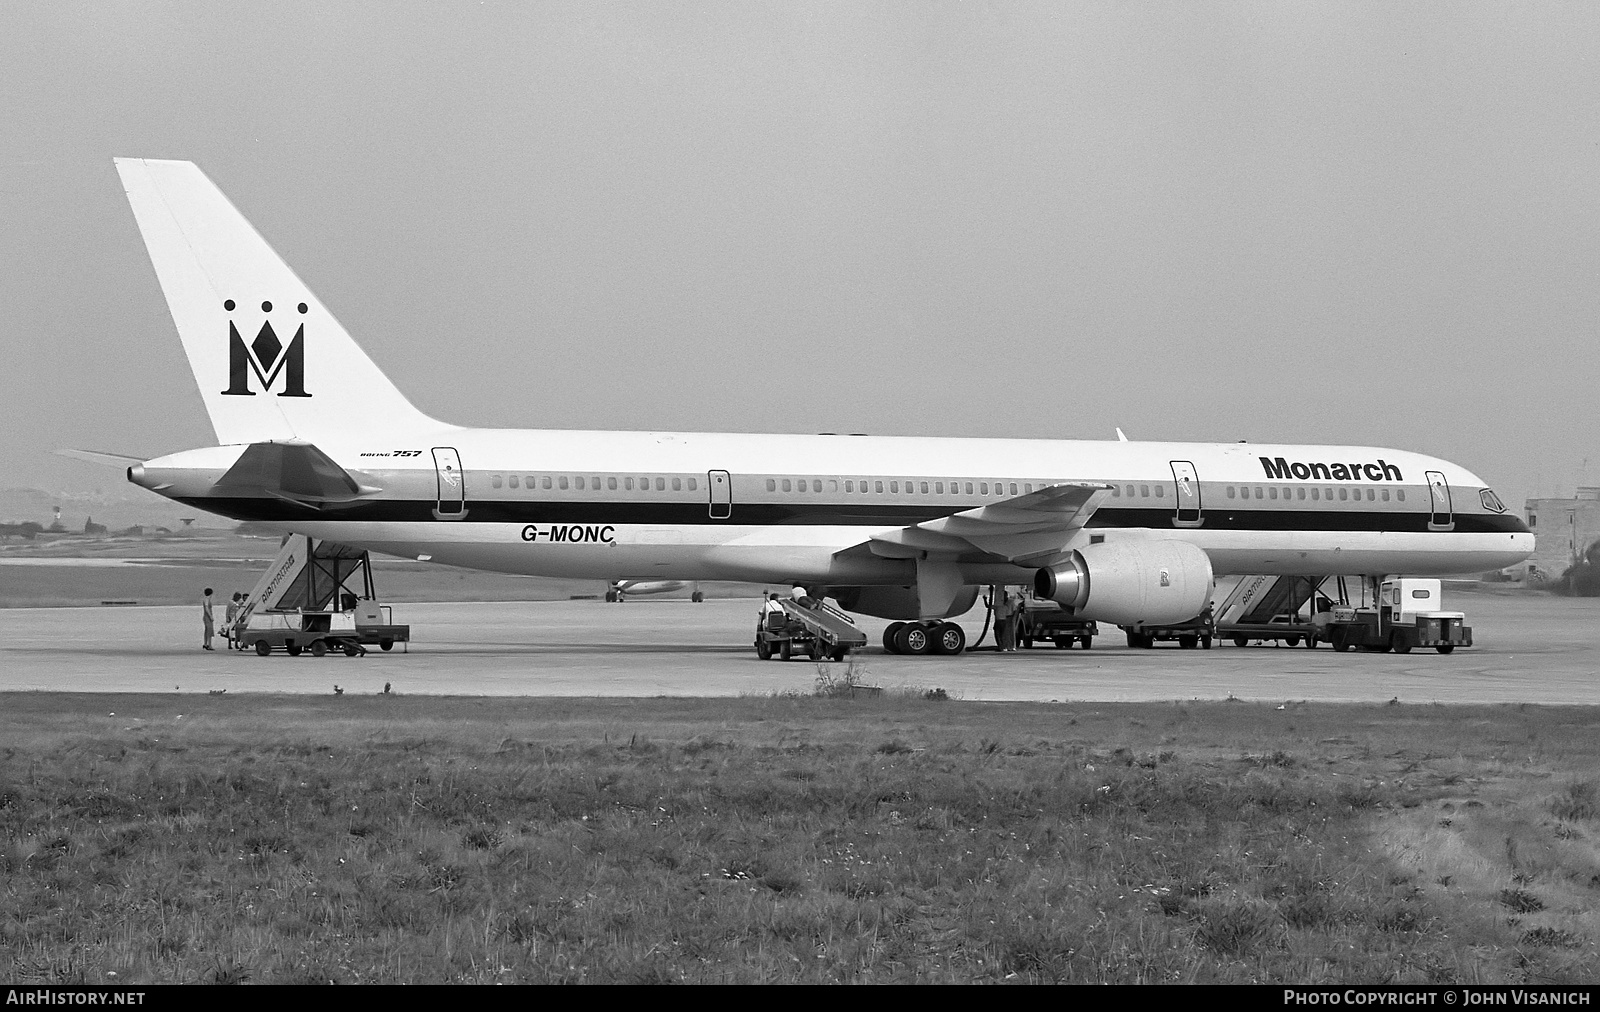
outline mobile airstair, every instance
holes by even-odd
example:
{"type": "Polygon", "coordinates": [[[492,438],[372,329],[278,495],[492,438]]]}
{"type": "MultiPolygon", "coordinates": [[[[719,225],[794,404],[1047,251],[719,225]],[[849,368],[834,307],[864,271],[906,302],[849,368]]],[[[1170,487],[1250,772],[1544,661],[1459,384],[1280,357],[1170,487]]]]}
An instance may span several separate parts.
{"type": "Polygon", "coordinates": [[[760,659],[767,660],[775,656],[786,661],[799,652],[815,660],[827,657],[840,662],[851,652],[866,645],[867,637],[849,616],[820,599],[806,598],[809,605],[793,599],[768,600],[759,614],[754,646],[760,659]]]}
{"type": "Polygon", "coordinates": [[[1319,640],[1318,628],[1312,621],[1316,606],[1308,607],[1323,579],[1318,577],[1255,575],[1240,577],[1230,589],[1220,582],[1212,607],[1215,623],[1215,635],[1242,647],[1258,641],[1282,642],[1289,646],[1303,644],[1314,648],[1319,640]]]}
{"type": "Polygon", "coordinates": [[[319,658],[333,648],[353,657],[364,655],[369,644],[386,651],[409,642],[410,626],[394,624],[391,608],[377,601],[369,552],[339,543],[295,534],[285,539],[279,552],[245,600],[230,630],[233,648],[267,656],[277,649],[295,657],[306,651],[319,658]]]}

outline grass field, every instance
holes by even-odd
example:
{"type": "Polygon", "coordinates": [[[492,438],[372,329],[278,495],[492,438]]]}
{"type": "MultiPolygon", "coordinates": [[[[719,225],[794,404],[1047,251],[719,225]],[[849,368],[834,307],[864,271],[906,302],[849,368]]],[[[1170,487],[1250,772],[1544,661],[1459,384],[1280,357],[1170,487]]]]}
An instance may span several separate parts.
{"type": "Polygon", "coordinates": [[[1600,713],[1590,709],[1241,704],[982,704],[917,697],[590,700],[16,694],[0,713],[0,978],[16,982],[345,982],[1592,981],[1599,979],[1600,713]]]}

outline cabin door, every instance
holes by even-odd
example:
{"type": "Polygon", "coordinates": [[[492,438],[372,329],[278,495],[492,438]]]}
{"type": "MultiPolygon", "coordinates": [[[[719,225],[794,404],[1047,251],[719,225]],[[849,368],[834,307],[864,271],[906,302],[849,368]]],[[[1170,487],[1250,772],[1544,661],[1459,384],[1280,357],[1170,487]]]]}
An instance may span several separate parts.
{"type": "Polygon", "coordinates": [[[437,502],[434,514],[436,518],[451,520],[462,518],[466,512],[464,506],[464,477],[458,452],[455,448],[435,447],[431,450],[436,465],[437,488],[437,502]]]}
{"type": "Polygon", "coordinates": [[[1425,473],[1428,482],[1431,503],[1430,530],[1453,530],[1453,514],[1450,490],[1444,475],[1436,471],[1429,471],[1425,473]]]}
{"type": "Polygon", "coordinates": [[[709,504],[709,516],[713,519],[731,519],[732,498],[731,477],[727,471],[714,470],[708,472],[709,504]]]}
{"type": "Polygon", "coordinates": [[[1201,490],[1196,468],[1191,461],[1171,461],[1170,465],[1175,480],[1176,500],[1176,511],[1173,522],[1177,527],[1197,527],[1203,524],[1201,490]]]}

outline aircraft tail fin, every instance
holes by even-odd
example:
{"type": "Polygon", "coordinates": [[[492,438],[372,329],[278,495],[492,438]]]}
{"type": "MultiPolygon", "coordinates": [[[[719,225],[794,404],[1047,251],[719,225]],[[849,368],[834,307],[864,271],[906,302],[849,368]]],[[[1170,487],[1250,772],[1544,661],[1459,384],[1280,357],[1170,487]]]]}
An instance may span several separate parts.
{"type": "Polygon", "coordinates": [[[448,427],[417,411],[217,187],[191,162],[117,157],[116,166],[220,444],[292,439],[334,439],[369,432],[396,436],[448,427]]]}

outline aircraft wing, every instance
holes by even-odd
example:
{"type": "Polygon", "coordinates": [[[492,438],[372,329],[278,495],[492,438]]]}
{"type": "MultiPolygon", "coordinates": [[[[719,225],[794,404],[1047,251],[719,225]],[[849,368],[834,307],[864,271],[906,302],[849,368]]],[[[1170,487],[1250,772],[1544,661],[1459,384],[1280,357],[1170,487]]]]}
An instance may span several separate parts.
{"type": "Polygon", "coordinates": [[[58,455],[91,463],[120,468],[125,468],[131,465],[143,463],[144,459],[139,457],[96,451],[76,449],[59,449],[54,452],[58,455]]]}
{"type": "Polygon", "coordinates": [[[975,551],[1026,564],[1044,564],[1061,554],[1063,546],[1084,526],[1111,490],[1111,486],[1098,483],[1060,483],[990,505],[983,506],[873,536],[867,545],[875,555],[892,558],[913,557],[922,552],[969,554],[975,551]]]}

